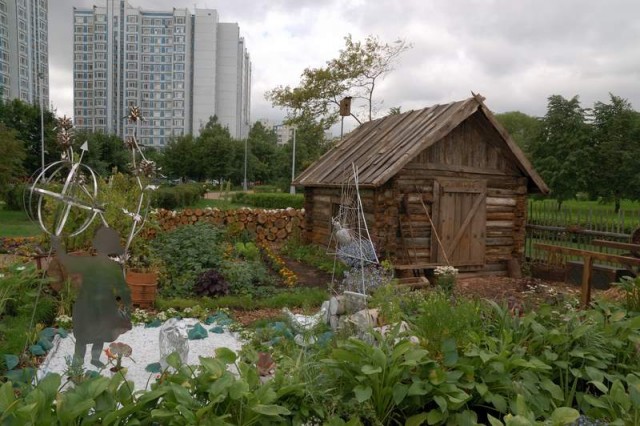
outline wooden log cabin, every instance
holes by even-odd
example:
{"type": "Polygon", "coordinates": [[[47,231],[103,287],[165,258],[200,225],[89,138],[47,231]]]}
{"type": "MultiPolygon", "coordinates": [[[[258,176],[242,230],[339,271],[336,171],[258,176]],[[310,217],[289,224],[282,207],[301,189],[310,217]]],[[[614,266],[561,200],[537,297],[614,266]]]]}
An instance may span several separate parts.
{"type": "Polygon", "coordinates": [[[392,261],[398,271],[424,272],[438,265],[454,265],[464,275],[506,275],[512,259],[522,260],[524,252],[528,192],[548,193],[548,188],[519,148],[485,105],[481,96],[475,95],[469,99],[390,116],[365,123],[350,133],[339,143],[297,177],[295,184],[304,186],[305,204],[304,236],[308,242],[327,247],[332,233],[331,221],[339,206],[346,173],[354,166],[358,169],[359,186],[365,218],[373,241],[380,256],[392,261]]]}

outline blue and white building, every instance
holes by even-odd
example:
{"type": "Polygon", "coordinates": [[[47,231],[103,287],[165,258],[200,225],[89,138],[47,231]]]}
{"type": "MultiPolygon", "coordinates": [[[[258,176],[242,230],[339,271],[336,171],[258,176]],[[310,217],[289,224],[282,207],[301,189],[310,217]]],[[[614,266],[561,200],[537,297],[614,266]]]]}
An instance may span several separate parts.
{"type": "Polygon", "coordinates": [[[132,7],[124,0],[106,0],[106,5],[86,9],[74,8],[74,120],[77,129],[117,134],[122,137],[133,134],[134,128],[125,118],[130,105],[139,105],[145,121],[138,125],[139,142],[149,146],[164,147],[172,137],[191,133],[196,135],[212,116],[216,115],[223,126],[227,126],[234,138],[247,138],[249,129],[251,62],[237,24],[220,23],[216,10],[196,9],[194,15],[187,9],[174,9],[170,11],[150,11],[132,7]]]}
{"type": "Polygon", "coordinates": [[[30,103],[48,107],[49,100],[48,41],[48,0],[0,0],[0,95],[4,100],[17,99],[30,103]]]}

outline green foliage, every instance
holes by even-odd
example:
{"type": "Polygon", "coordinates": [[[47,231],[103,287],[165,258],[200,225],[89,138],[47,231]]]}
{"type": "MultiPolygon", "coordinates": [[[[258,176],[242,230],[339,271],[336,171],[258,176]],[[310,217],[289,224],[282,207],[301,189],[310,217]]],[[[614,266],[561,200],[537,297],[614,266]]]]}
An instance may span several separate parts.
{"type": "Polygon", "coordinates": [[[278,282],[269,272],[266,266],[260,260],[246,260],[242,261],[226,260],[221,265],[221,271],[230,284],[231,294],[241,295],[246,294],[256,296],[263,297],[274,292],[274,287],[278,282]]]}
{"type": "Polygon", "coordinates": [[[591,130],[585,120],[586,112],[581,106],[577,95],[568,100],[559,95],[553,95],[548,98],[547,112],[541,123],[541,130],[539,136],[530,142],[529,150],[534,166],[551,189],[551,194],[560,203],[565,200],[573,198],[577,192],[587,188],[588,182],[585,165],[590,164],[588,144],[589,144],[591,130]]]}
{"type": "Polygon", "coordinates": [[[83,157],[83,163],[89,166],[99,175],[105,177],[109,176],[117,172],[124,173],[130,172],[131,153],[125,147],[123,140],[114,134],[78,132],[75,136],[74,140],[77,147],[87,141],[89,149],[83,157]]]}
{"type": "Polygon", "coordinates": [[[430,424],[445,420],[449,413],[460,410],[470,397],[464,390],[457,386],[457,376],[440,368],[437,362],[428,357],[428,352],[407,340],[396,341],[397,334],[393,333],[384,336],[372,331],[375,341],[375,346],[354,338],[340,342],[323,363],[327,366],[320,381],[326,381],[324,385],[335,390],[337,400],[332,403],[342,406],[340,411],[355,414],[373,423],[382,424],[393,424],[397,421],[415,416],[425,416],[431,419],[430,424]]]}
{"type": "Polygon", "coordinates": [[[162,186],[152,193],[151,201],[151,205],[156,208],[161,208],[171,210],[188,207],[198,202],[204,194],[204,190],[202,185],[195,183],[189,184],[182,184],[174,186],[162,186]]]}
{"type": "Polygon", "coordinates": [[[446,340],[453,339],[461,346],[465,346],[474,332],[481,332],[483,325],[478,321],[482,308],[480,302],[464,299],[460,299],[452,302],[450,296],[442,292],[431,292],[419,299],[415,314],[407,318],[413,324],[413,332],[421,341],[424,346],[432,352],[438,352],[446,340]]]}
{"type": "Polygon", "coordinates": [[[626,300],[626,308],[632,311],[636,312],[640,312],[640,277],[631,277],[623,276],[620,282],[614,284],[625,292],[626,300]]]}
{"type": "Polygon", "coordinates": [[[285,307],[293,308],[312,307],[319,307],[324,301],[328,299],[328,293],[324,290],[316,288],[296,288],[292,289],[279,289],[272,294],[259,298],[253,297],[250,295],[231,295],[212,299],[210,298],[198,298],[194,297],[186,298],[169,298],[161,297],[156,300],[156,307],[160,310],[165,310],[171,308],[178,309],[182,309],[199,305],[204,308],[213,310],[223,308],[246,310],[270,308],[268,309],[281,309],[285,307]]]}
{"type": "Polygon", "coordinates": [[[248,193],[238,192],[233,195],[232,202],[238,204],[243,204],[259,208],[274,209],[284,209],[289,207],[299,209],[303,207],[304,203],[304,196],[300,194],[272,193],[248,193]]]}
{"type": "Polygon", "coordinates": [[[3,272],[0,278],[0,354],[9,354],[18,355],[22,354],[26,346],[36,342],[38,338],[36,328],[30,329],[30,325],[43,328],[42,324],[51,324],[55,316],[56,308],[56,300],[47,290],[46,284],[41,276],[41,272],[30,266],[25,269],[23,265],[15,264],[3,272]]]}
{"type": "Polygon", "coordinates": [[[163,262],[166,272],[160,276],[159,291],[164,296],[185,296],[191,294],[196,277],[205,270],[219,268],[223,253],[220,243],[224,240],[224,231],[210,224],[202,223],[196,223],[178,228],[170,232],[161,234],[151,242],[152,254],[163,262]]]}
{"type": "Polygon", "coordinates": [[[278,188],[276,186],[272,185],[257,185],[252,188],[252,190],[256,193],[273,193],[278,192],[278,188]]]}
{"type": "Polygon", "coordinates": [[[300,84],[295,88],[279,86],[268,92],[266,97],[273,105],[291,110],[289,119],[293,121],[307,117],[313,117],[319,120],[323,128],[329,128],[338,121],[340,100],[348,95],[363,102],[361,114],[350,114],[359,122],[372,120],[377,104],[374,100],[374,91],[379,80],[393,70],[393,65],[398,56],[410,48],[410,44],[403,40],[396,40],[391,44],[383,43],[375,36],[368,36],[363,42],[354,40],[349,34],[345,39],[345,48],[341,50],[337,58],[327,61],[326,67],[316,68],[307,68],[302,72],[300,84]]]}
{"type": "Polygon", "coordinates": [[[496,119],[503,125],[510,135],[520,148],[527,152],[534,139],[539,136],[541,129],[541,121],[537,118],[528,115],[518,111],[514,111],[497,114],[495,115],[496,119]]]}
{"type": "Polygon", "coordinates": [[[589,175],[590,179],[590,192],[605,199],[614,201],[616,213],[620,208],[620,202],[622,198],[628,198],[637,199],[640,186],[640,168],[637,160],[640,154],[640,113],[633,110],[631,104],[626,100],[610,93],[610,103],[596,102],[593,109],[593,138],[591,144],[592,171],[589,175]]]}
{"type": "Polygon", "coordinates": [[[315,245],[303,243],[299,238],[294,237],[288,239],[281,250],[282,254],[295,260],[312,266],[322,271],[329,273],[335,273],[335,276],[339,277],[343,276],[344,272],[349,268],[341,262],[336,262],[334,256],[328,255],[325,249],[315,245]]]}
{"type": "Polygon", "coordinates": [[[25,207],[25,191],[29,191],[29,186],[25,184],[19,183],[13,183],[15,184],[8,185],[5,189],[4,195],[5,207],[7,210],[18,211],[24,211],[25,207]]]}
{"type": "MultiPolygon", "coordinates": [[[[7,102],[0,100],[0,122],[7,128],[15,131],[15,138],[23,143],[25,155],[23,163],[23,167],[26,175],[29,176],[42,167],[41,110],[39,106],[15,99],[7,102]]],[[[46,164],[59,160],[60,151],[56,143],[55,128],[57,124],[55,116],[52,111],[45,110],[43,114],[44,122],[44,159],[46,164]]],[[[1,144],[4,148],[4,140],[1,144]]]]}
{"type": "Polygon", "coordinates": [[[6,192],[19,178],[24,176],[24,171],[23,162],[26,156],[23,142],[17,138],[17,132],[8,128],[0,122],[0,149],[2,153],[0,157],[0,199],[4,198],[6,192]]]}

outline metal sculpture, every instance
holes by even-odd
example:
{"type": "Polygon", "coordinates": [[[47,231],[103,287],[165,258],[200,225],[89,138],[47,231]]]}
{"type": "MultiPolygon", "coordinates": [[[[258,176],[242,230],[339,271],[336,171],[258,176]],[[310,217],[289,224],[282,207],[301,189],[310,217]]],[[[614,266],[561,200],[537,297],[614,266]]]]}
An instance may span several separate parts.
{"type": "MultiPolygon", "coordinates": [[[[37,175],[26,196],[25,205],[27,212],[50,237],[58,259],[69,271],[82,275],[82,283],[73,311],[74,333],[76,340],[74,362],[83,364],[87,344],[92,344],[91,363],[97,366],[104,366],[99,359],[104,343],[113,341],[122,333],[130,329],[131,296],[125,280],[123,265],[133,238],[140,232],[145,221],[149,205],[148,192],[156,187],[143,184],[143,178],[152,178],[157,171],[155,163],[147,159],[137,141],[137,125],[133,135],[126,139],[125,144],[131,154],[131,166],[140,194],[135,211],[131,212],[121,206],[122,213],[131,218],[131,225],[124,247],[120,246],[120,234],[109,226],[105,217],[105,207],[100,204],[98,179],[95,172],[81,161],[89,149],[87,141],[81,145],[81,154],[77,157],[73,150],[73,127],[70,119],[64,117],[59,119],[57,140],[62,152],[60,160],[44,167],[37,175]],[[73,237],[80,234],[88,229],[98,216],[103,224],[97,231],[93,243],[97,256],[71,258],[61,244],[61,236],[73,237]],[[116,256],[120,264],[113,261],[109,256],[116,256]],[[72,212],[76,220],[69,221],[72,212]]],[[[131,107],[127,118],[130,123],[137,124],[142,120],[139,108],[131,107]]]]}

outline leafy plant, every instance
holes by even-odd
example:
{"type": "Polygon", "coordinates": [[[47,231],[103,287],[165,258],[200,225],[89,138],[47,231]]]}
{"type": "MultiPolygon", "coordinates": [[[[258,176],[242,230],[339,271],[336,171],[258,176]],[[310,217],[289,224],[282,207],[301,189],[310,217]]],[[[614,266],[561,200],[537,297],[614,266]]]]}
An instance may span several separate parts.
{"type": "Polygon", "coordinates": [[[614,284],[625,292],[626,300],[626,308],[636,312],[640,312],[640,277],[631,277],[623,276],[620,282],[614,284]]]}
{"type": "Polygon", "coordinates": [[[185,296],[191,294],[197,276],[205,270],[219,267],[223,258],[222,243],[225,234],[223,230],[213,225],[205,223],[197,223],[178,228],[170,232],[161,234],[151,242],[151,253],[162,261],[164,265],[164,272],[160,277],[159,285],[160,293],[165,296],[185,296]]]}
{"type": "Polygon", "coordinates": [[[225,295],[229,293],[229,285],[222,275],[217,271],[213,269],[210,269],[203,272],[198,276],[193,291],[199,296],[215,297],[225,295]]]}

